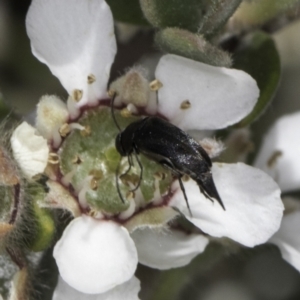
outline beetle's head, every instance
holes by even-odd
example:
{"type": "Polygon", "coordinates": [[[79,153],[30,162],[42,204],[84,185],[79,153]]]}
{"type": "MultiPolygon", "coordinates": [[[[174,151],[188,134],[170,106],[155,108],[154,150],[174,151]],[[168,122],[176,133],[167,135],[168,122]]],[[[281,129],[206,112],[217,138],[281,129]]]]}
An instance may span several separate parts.
{"type": "Polygon", "coordinates": [[[127,154],[122,144],[122,132],[118,134],[115,141],[115,146],[117,150],[121,156],[126,156],[127,154]]]}

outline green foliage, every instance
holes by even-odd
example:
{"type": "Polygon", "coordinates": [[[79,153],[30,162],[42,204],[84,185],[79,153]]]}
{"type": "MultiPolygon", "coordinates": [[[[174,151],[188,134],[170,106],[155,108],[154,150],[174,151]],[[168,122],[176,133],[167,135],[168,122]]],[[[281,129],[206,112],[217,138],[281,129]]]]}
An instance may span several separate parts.
{"type": "Polygon", "coordinates": [[[299,9],[300,0],[265,0],[261,1],[244,1],[239,8],[237,12],[234,16],[234,23],[237,27],[241,27],[243,29],[247,29],[252,28],[257,26],[261,26],[271,20],[285,13],[294,10],[299,9]]]}
{"type": "Polygon", "coordinates": [[[8,106],[4,101],[2,93],[0,91],[0,121],[4,119],[10,112],[11,110],[8,106]]]}
{"type": "Polygon", "coordinates": [[[197,32],[199,27],[200,20],[203,18],[204,8],[205,8],[202,0],[184,0],[186,1],[178,0],[140,0],[141,7],[144,14],[147,19],[153,26],[158,28],[175,27],[186,29],[193,32],[197,32]]]}
{"type": "Polygon", "coordinates": [[[230,67],[231,65],[231,60],[230,55],[226,52],[209,43],[201,34],[196,34],[183,29],[175,28],[166,28],[156,33],[155,40],[162,50],[166,52],[182,56],[194,60],[215,66],[230,67]]]}
{"type": "Polygon", "coordinates": [[[251,75],[256,81],[260,90],[260,96],[252,112],[235,126],[242,127],[246,126],[255,120],[265,109],[272,99],[277,88],[280,77],[281,68],[280,63],[280,58],[273,40],[271,36],[261,31],[258,31],[247,36],[242,43],[241,46],[234,55],[234,63],[233,67],[239,69],[243,70],[251,75]]]}
{"type": "Polygon", "coordinates": [[[199,32],[205,36],[210,37],[217,33],[225,24],[235,11],[242,1],[243,0],[209,0],[207,7],[207,11],[204,17],[199,25],[199,32]]]}
{"type": "Polygon", "coordinates": [[[34,215],[35,215],[36,226],[35,233],[35,237],[31,244],[30,245],[30,249],[35,252],[44,250],[50,247],[53,241],[54,237],[56,231],[55,224],[52,212],[48,209],[39,207],[39,205],[35,202],[33,206],[34,215]]]}
{"type": "Polygon", "coordinates": [[[158,285],[156,288],[154,295],[150,298],[151,300],[180,299],[180,292],[190,283],[190,279],[213,268],[216,264],[220,262],[228,252],[226,248],[220,244],[215,243],[211,242],[206,248],[205,251],[196,257],[193,262],[186,266],[185,267],[168,270],[160,273],[158,280],[158,285]]]}
{"type": "Polygon", "coordinates": [[[143,14],[141,10],[139,0],[106,0],[112,11],[115,20],[122,22],[145,26],[149,26],[149,24],[143,14]]]}
{"type": "Polygon", "coordinates": [[[174,27],[188,30],[192,32],[203,34],[205,36],[210,37],[219,31],[219,30],[227,21],[232,15],[241,2],[243,0],[184,0],[186,1],[178,0],[140,0],[141,7],[147,20],[155,27],[159,28],[174,27]]]}

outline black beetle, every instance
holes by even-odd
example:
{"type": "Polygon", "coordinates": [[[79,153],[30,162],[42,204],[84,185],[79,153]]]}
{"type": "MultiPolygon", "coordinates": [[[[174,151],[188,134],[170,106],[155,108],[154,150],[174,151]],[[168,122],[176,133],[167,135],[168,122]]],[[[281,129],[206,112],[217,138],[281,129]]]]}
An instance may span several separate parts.
{"type": "MultiPolygon", "coordinates": [[[[219,195],[214,183],[211,171],[212,162],[204,149],[200,146],[198,142],[185,132],[161,118],[152,116],[130,123],[122,132],[116,121],[112,108],[113,117],[116,124],[120,131],[116,138],[115,143],[116,148],[121,156],[128,156],[129,168],[125,173],[129,172],[132,165],[132,155],[135,155],[141,170],[140,178],[142,178],[142,173],[143,169],[138,157],[139,152],[143,154],[147,157],[159,163],[171,171],[178,179],[187,204],[188,208],[191,213],[184,187],[181,178],[185,174],[189,176],[196,181],[202,193],[210,200],[216,199],[225,211],[225,207],[219,195]]],[[[132,191],[138,189],[138,184],[132,191]]],[[[123,199],[118,188],[119,196],[123,199]]],[[[118,183],[118,174],[116,179],[118,183]]]]}

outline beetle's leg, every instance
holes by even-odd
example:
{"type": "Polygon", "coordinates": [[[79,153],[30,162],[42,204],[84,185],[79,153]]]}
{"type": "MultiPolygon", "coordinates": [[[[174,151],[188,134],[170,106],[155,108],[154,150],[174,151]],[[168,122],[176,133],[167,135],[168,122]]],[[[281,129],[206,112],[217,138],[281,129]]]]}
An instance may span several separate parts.
{"type": "Polygon", "coordinates": [[[130,166],[133,166],[134,165],[131,153],[129,156],[128,154],[128,162],[130,166]]]}
{"type": "Polygon", "coordinates": [[[136,191],[140,186],[143,174],[143,167],[140,161],[138,153],[134,150],[133,152],[140,168],[140,174],[139,181],[135,188],[130,190],[132,192],[136,191]]]}
{"type": "Polygon", "coordinates": [[[123,173],[119,176],[121,177],[127,175],[131,169],[131,168],[133,165],[132,156],[130,155],[127,156],[128,161],[128,165],[129,165],[128,169],[123,173]]]}
{"type": "Polygon", "coordinates": [[[130,155],[128,155],[128,161],[129,167],[125,172],[120,175],[120,177],[124,176],[124,175],[128,174],[131,169],[131,168],[133,165],[132,156],[130,155]]]}
{"type": "Polygon", "coordinates": [[[121,163],[121,161],[120,159],[118,166],[116,170],[116,176],[115,174],[116,181],[116,185],[118,194],[123,203],[125,203],[125,201],[121,193],[119,183],[119,171],[121,163]]]}
{"type": "MultiPolygon", "coordinates": [[[[135,191],[139,188],[141,181],[143,173],[143,167],[139,159],[138,155],[135,150],[133,152],[135,156],[141,171],[140,174],[139,181],[136,187],[130,190],[130,192],[134,192],[135,191]]],[[[128,155],[128,161],[129,167],[125,172],[120,175],[120,177],[124,176],[130,172],[132,166],[134,165],[133,160],[131,155],[128,155]]]]}
{"type": "Polygon", "coordinates": [[[190,216],[192,217],[192,213],[190,208],[187,196],[185,190],[181,177],[183,176],[181,174],[177,176],[180,186],[182,192],[184,196],[187,206],[187,207],[189,211],[190,216]]]}
{"type": "Polygon", "coordinates": [[[172,162],[168,161],[160,161],[160,162],[163,166],[171,171],[177,178],[179,182],[181,190],[184,196],[187,206],[190,215],[192,218],[192,213],[189,204],[185,189],[181,178],[183,175],[174,168],[172,162]]]}
{"type": "MultiPolygon", "coordinates": [[[[136,191],[139,187],[142,179],[143,173],[143,167],[139,159],[139,157],[136,151],[134,150],[133,152],[137,161],[141,171],[138,183],[135,188],[131,189],[130,192],[132,192],[136,191]]],[[[122,174],[119,176],[121,177],[127,174],[128,174],[131,169],[131,168],[134,164],[133,162],[132,155],[128,155],[128,160],[129,168],[122,174]]]]}

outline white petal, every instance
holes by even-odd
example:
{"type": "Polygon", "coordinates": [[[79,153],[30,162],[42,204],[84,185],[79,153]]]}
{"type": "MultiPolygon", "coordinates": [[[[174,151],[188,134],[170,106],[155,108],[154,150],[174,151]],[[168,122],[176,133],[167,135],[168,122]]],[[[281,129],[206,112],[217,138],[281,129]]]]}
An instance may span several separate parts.
{"type": "Polygon", "coordinates": [[[11,144],[14,157],[25,176],[29,179],[38,174],[43,172],[48,162],[49,150],[46,139],[41,136],[36,135],[35,128],[30,125],[26,122],[23,122],[15,129],[11,137],[11,144]]]}
{"type": "Polygon", "coordinates": [[[109,7],[104,0],[50,0],[33,0],[29,9],[26,20],[27,33],[31,41],[32,50],[35,56],[49,67],[51,71],[61,82],[71,96],[75,89],[83,91],[83,95],[80,104],[93,103],[98,99],[106,96],[106,87],[111,67],[116,51],[116,43],[114,34],[113,21],[112,15],[109,7]],[[88,75],[94,75],[96,79],[94,83],[88,84],[88,75]]]}
{"type": "Polygon", "coordinates": [[[139,280],[135,277],[133,277],[128,281],[104,293],[91,295],[85,294],[78,291],[69,286],[60,276],[59,280],[55,290],[52,300],[139,300],[138,295],[140,288],[140,284],[139,280]]]}
{"type": "Polygon", "coordinates": [[[283,206],[280,196],[280,191],[277,185],[272,178],[260,170],[246,165],[242,163],[237,164],[214,164],[212,170],[214,181],[221,198],[225,206],[226,210],[225,212],[216,201],[212,202],[200,193],[199,188],[195,182],[191,180],[185,183],[185,187],[193,216],[194,217],[190,217],[180,188],[178,189],[170,203],[170,205],[178,207],[192,223],[211,236],[220,237],[228,237],[246,246],[252,247],[265,242],[278,230],[282,218],[283,210],[283,206]]]}
{"type": "Polygon", "coordinates": [[[190,263],[191,260],[199,254],[203,252],[208,243],[208,240],[205,236],[197,234],[188,234],[178,230],[164,231],[153,230],[149,228],[139,229],[134,231],[131,235],[136,245],[138,253],[139,262],[147,266],[158,269],[163,270],[185,266],[190,263]]]}
{"type": "Polygon", "coordinates": [[[158,91],[159,99],[159,112],[165,116],[173,123],[179,127],[186,130],[195,129],[217,129],[224,128],[239,121],[251,112],[259,96],[259,91],[256,82],[251,76],[244,72],[239,70],[216,67],[208,65],[175,55],[165,55],[160,60],[156,70],[156,77],[164,86],[158,91]],[[190,108],[181,110],[180,106],[184,100],[188,100],[191,104],[190,108]]]}
{"type": "Polygon", "coordinates": [[[281,189],[285,192],[300,189],[300,162],[299,158],[300,148],[300,135],[298,131],[300,127],[300,112],[299,112],[282,117],[278,120],[264,138],[263,144],[255,161],[255,166],[262,169],[274,178],[278,183],[281,189]]]}
{"type": "Polygon", "coordinates": [[[65,230],[62,237],[56,245],[54,249],[54,255],[61,276],[70,286],[83,293],[92,294],[103,293],[129,280],[134,274],[137,264],[137,252],[135,246],[126,229],[111,221],[100,220],[96,220],[90,217],[83,216],[73,220],[65,230]]]}
{"type": "Polygon", "coordinates": [[[279,230],[270,240],[270,242],[277,245],[281,251],[283,258],[293,266],[300,272],[300,235],[299,231],[300,225],[300,212],[298,211],[285,215],[282,220],[281,226],[279,230]]]}

